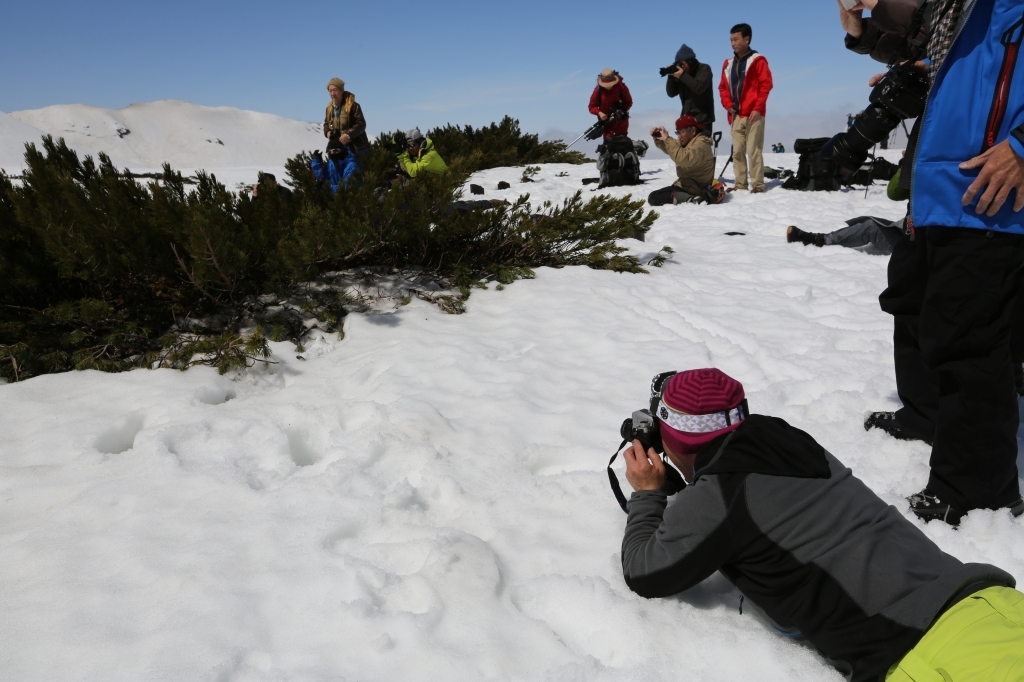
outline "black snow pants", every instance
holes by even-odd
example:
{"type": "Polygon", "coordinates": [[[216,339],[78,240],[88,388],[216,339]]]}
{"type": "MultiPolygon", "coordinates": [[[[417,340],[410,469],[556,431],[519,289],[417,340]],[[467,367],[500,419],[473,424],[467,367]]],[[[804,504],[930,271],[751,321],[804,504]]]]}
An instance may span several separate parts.
{"type": "Polygon", "coordinates": [[[654,191],[650,193],[648,200],[649,205],[654,206],[660,206],[668,204],[678,204],[691,202],[695,197],[695,195],[685,192],[677,186],[672,185],[654,191]]]}
{"type": "Polygon", "coordinates": [[[898,393],[905,406],[896,415],[902,425],[933,441],[928,488],[941,499],[961,511],[1005,506],[1019,499],[1016,434],[1019,422],[1010,345],[1011,330],[1024,264],[1024,236],[967,228],[930,227],[917,230],[914,239],[905,236],[896,243],[889,265],[889,287],[879,296],[882,310],[894,316],[894,355],[898,393]]]}

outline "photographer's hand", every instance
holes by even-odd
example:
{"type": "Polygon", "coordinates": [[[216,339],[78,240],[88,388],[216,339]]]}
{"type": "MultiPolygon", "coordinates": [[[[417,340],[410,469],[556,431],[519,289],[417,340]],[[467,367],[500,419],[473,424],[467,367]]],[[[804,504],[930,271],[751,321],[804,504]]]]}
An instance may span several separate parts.
{"type": "Polygon", "coordinates": [[[962,204],[967,207],[983,189],[987,187],[978,201],[975,211],[978,215],[984,213],[988,216],[993,216],[1000,210],[1007,199],[1011,190],[1016,189],[1014,212],[1020,212],[1024,207],[1024,160],[1015,153],[1008,141],[1004,140],[978,156],[960,164],[959,168],[965,171],[981,167],[979,175],[969,187],[962,199],[962,204]]]}
{"type": "Polygon", "coordinates": [[[625,449],[623,456],[626,463],[626,478],[635,491],[661,490],[666,478],[665,465],[652,447],[645,453],[643,445],[636,439],[632,444],[625,449]]]}

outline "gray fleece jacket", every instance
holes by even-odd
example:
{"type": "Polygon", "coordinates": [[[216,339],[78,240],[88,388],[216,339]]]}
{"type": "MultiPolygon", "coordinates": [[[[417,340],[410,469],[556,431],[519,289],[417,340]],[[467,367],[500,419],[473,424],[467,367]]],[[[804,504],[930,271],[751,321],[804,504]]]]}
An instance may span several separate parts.
{"type": "Polygon", "coordinates": [[[627,585],[645,598],[673,595],[697,584],[718,570],[782,628],[797,629],[854,682],[883,679],[888,668],[912,648],[943,611],[965,596],[991,585],[1015,586],[1012,575],[987,564],[965,564],[943,552],[893,507],[882,501],[812,437],[780,419],[751,414],[737,430],[712,442],[698,453],[693,484],[679,493],[671,506],[663,491],[633,493],[622,548],[622,568],[627,585]]]}

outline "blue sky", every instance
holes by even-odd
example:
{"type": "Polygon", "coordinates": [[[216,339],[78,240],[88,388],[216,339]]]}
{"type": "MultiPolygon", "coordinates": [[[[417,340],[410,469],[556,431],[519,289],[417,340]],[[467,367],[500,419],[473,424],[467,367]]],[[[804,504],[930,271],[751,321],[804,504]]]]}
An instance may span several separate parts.
{"type": "Polygon", "coordinates": [[[776,81],[768,108],[769,139],[775,130],[783,138],[841,124],[844,112],[860,110],[867,102],[867,78],[882,66],[844,50],[835,0],[676,2],[624,1],[487,3],[458,1],[427,3],[213,1],[132,2],[113,0],[74,2],[1,0],[0,40],[6,60],[0,72],[0,111],[8,112],[70,102],[117,108],[136,102],[170,99],[264,111],[302,120],[321,120],[326,102],[325,82],[340,75],[363,104],[371,133],[416,125],[425,129],[448,122],[482,125],[510,113],[528,130],[542,134],[580,132],[592,122],[585,108],[598,71],[607,66],[621,71],[634,96],[637,122],[661,121],[668,126],[678,111],[678,100],[668,100],[657,68],[671,62],[679,45],[685,41],[718,75],[722,61],[730,55],[728,28],[742,20],[754,26],[753,47],[767,56],[776,81]]]}

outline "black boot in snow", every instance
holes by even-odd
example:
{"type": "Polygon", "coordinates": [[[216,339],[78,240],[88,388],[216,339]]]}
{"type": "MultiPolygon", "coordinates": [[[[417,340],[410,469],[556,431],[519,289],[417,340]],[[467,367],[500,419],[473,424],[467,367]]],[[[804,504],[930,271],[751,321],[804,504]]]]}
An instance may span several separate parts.
{"type": "Polygon", "coordinates": [[[910,504],[911,511],[919,518],[927,522],[934,520],[940,520],[952,526],[958,526],[964,514],[947,503],[943,502],[926,488],[920,492],[907,498],[910,504]]]}
{"type": "Polygon", "coordinates": [[[900,440],[920,440],[932,446],[932,441],[919,434],[910,431],[903,426],[898,420],[894,412],[873,412],[864,422],[865,431],[873,428],[877,428],[884,431],[893,437],[900,440]]]}
{"type": "Polygon", "coordinates": [[[1024,515],[1024,498],[1018,498],[1017,502],[1012,503],[1006,507],[1010,511],[1012,516],[1016,518],[1024,515]]]}
{"type": "Polygon", "coordinates": [[[809,233],[802,230],[795,226],[789,226],[787,229],[786,237],[788,243],[798,242],[807,245],[813,245],[819,247],[824,246],[824,235],[815,233],[809,233]]]}

